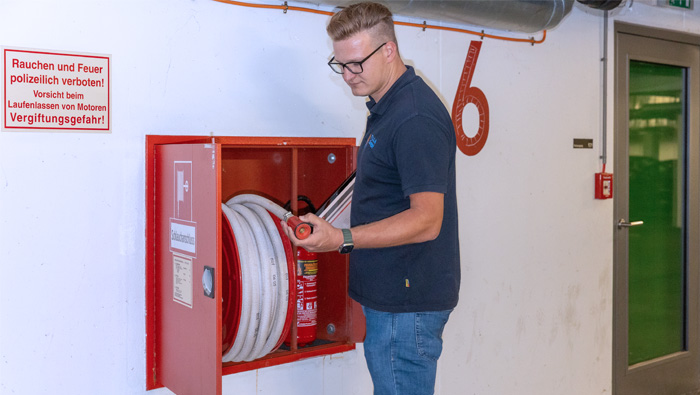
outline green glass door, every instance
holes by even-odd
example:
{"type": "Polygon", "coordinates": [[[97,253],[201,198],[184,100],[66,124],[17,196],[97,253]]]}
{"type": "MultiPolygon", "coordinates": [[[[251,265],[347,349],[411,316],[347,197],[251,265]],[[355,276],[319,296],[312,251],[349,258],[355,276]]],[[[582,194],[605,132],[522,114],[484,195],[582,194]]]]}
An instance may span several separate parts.
{"type": "Polygon", "coordinates": [[[697,37],[616,22],[615,47],[615,117],[613,225],[614,244],[613,319],[613,395],[676,395],[696,393],[700,390],[700,338],[699,333],[700,263],[700,41],[697,37]]]}
{"type": "Polygon", "coordinates": [[[681,67],[637,61],[630,61],[629,70],[629,219],[638,223],[629,229],[628,253],[629,257],[629,364],[632,365],[686,350],[685,305],[685,255],[684,250],[685,220],[685,146],[686,136],[685,105],[686,69],[681,67]]]}

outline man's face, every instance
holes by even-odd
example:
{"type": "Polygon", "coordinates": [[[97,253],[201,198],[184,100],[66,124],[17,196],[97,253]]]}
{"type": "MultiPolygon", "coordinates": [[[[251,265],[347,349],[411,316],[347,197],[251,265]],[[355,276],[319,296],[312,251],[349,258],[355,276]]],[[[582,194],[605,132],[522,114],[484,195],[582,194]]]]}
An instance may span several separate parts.
{"type": "MultiPolygon", "coordinates": [[[[371,96],[376,100],[380,99],[374,96],[383,89],[383,83],[386,67],[385,57],[383,55],[383,47],[362,64],[363,72],[359,74],[354,74],[345,68],[343,74],[343,78],[348,85],[355,96],[371,96]]],[[[368,33],[364,32],[360,32],[345,40],[333,42],[335,60],[342,63],[357,62],[361,61],[375,50],[376,48],[368,33]]]]}

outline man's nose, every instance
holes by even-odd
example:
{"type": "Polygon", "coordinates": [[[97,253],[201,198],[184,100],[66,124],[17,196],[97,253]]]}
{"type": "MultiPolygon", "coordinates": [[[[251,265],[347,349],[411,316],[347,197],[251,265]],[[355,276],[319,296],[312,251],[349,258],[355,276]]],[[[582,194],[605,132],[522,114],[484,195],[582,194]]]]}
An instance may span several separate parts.
{"type": "Polygon", "coordinates": [[[349,71],[347,67],[344,67],[343,70],[343,80],[347,82],[353,79],[356,75],[349,71]]]}

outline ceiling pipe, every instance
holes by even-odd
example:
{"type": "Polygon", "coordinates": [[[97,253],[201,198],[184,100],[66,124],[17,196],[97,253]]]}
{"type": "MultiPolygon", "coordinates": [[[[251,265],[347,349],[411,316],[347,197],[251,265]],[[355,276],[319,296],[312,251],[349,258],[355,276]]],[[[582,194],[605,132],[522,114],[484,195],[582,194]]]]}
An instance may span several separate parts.
{"type": "MultiPolygon", "coordinates": [[[[393,14],[402,16],[476,26],[508,31],[532,33],[553,28],[570,12],[575,0],[513,0],[503,1],[481,0],[374,0],[387,6],[393,14]]],[[[361,0],[319,0],[323,4],[344,7],[361,0]]],[[[319,3],[312,0],[301,0],[307,2],[319,3]]]]}
{"type": "Polygon", "coordinates": [[[617,7],[625,1],[623,0],[578,0],[580,3],[592,8],[607,11],[611,10],[617,7]]]}
{"type": "MultiPolygon", "coordinates": [[[[499,30],[527,33],[533,33],[554,28],[566,17],[573,7],[575,0],[425,0],[374,0],[387,6],[393,14],[403,16],[438,21],[484,27],[499,30]]],[[[623,0],[577,0],[590,7],[600,9],[612,9],[619,5],[623,0]]],[[[361,0],[320,0],[321,3],[338,7],[345,7],[361,0]]],[[[318,4],[319,0],[300,0],[305,2],[318,4]]]]}

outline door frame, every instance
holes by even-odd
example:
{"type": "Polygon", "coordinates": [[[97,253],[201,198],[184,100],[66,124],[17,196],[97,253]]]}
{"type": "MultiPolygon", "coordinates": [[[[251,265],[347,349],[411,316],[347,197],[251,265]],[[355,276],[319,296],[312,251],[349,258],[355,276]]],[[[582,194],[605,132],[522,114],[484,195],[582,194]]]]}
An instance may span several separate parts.
{"type": "Polygon", "coordinates": [[[687,232],[685,236],[687,270],[685,279],[687,292],[686,343],[687,350],[629,367],[628,362],[628,243],[628,228],[618,229],[617,222],[621,217],[629,221],[638,220],[628,217],[629,191],[628,179],[629,137],[628,85],[629,59],[675,65],[687,66],[666,58],[635,54],[628,56],[633,47],[620,43],[631,35],[636,40],[648,40],[650,47],[660,40],[670,45],[676,43],[691,46],[700,52],[700,36],[619,22],[615,22],[615,124],[614,167],[616,181],[614,185],[613,250],[613,395],[667,394],[671,395],[696,394],[700,388],[700,345],[698,332],[700,288],[699,264],[700,250],[699,182],[700,132],[700,58],[692,63],[697,66],[687,75],[689,87],[688,91],[686,155],[687,155],[686,194],[687,232]]]}

